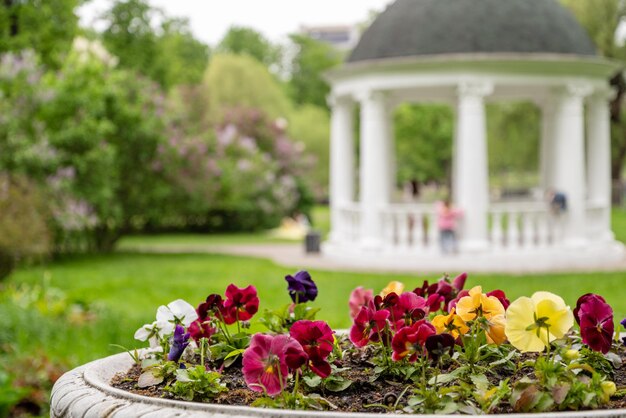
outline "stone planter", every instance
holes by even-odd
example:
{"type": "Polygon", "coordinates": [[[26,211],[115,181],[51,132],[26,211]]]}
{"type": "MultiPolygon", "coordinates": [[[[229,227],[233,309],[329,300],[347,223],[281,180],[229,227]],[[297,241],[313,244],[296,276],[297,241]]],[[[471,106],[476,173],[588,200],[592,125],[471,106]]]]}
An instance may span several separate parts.
{"type": "MultiPolygon", "coordinates": [[[[154,398],[137,395],[112,387],[109,383],[115,374],[127,371],[132,365],[133,361],[127,353],[122,353],[89,363],[64,374],[53,387],[51,399],[51,418],[70,417],[74,418],[91,417],[141,417],[145,418],[194,417],[269,417],[273,418],[304,417],[341,417],[346,418],[383,417],[388,415],[369,413],[353,413],[298,411],[254,408],[247,407],[218,405],[154,398]]],[[[626,418],[626,409],[615,409],[613,410],[603,410],[534,414],[515,414],[515,418],[626,418]]],[[[400,415],[404,417],[439,418],[450,417],[442,415],[400,415]]],[[[491,417],[503,418],[507,415],[491,415],[491,417]]]]}

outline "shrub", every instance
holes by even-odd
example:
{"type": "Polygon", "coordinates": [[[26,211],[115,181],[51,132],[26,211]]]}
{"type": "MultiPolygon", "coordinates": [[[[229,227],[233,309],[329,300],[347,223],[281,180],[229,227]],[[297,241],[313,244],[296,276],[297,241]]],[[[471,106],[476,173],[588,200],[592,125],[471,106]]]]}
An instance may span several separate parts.
{"type": "Polygon", "coordinates": [[[27,259],[48,254],[50,247],[50,235],[44,214],[44,210],[40,194],[34,184],[24,179],[10,177],[6,175],[0,175],[0,279],[6,277],[11,271],[16,261],[22,259],[27,259]]]}

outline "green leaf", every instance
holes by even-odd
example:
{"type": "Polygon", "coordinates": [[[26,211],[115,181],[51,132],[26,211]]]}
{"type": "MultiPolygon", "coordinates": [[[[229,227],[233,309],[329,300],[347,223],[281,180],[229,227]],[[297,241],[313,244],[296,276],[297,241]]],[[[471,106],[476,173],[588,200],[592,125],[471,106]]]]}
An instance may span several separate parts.
{"type": "Polygon", "coordinates": [[[314,376],[305,376],[304,375],[303,380],[306,385],[311,388],[314,388],[320,385],[322,381],[321,377],[317,375],[312,375],[314,376]]]}
{"type": "Polygon", "coordinates": [[[245,349],[236,349],[228,353],[224,358],[224,360],[226,360],[232,357],[238,356],[244,352],[245,352],[245,349]]]}
{"type": "Polygon", "coordinates": [[[324,388],[332,392],[340,392],[345,390],[350,387],[353,382],[351,380],[340,377],[329,377],[324,383],[324,388]]]}

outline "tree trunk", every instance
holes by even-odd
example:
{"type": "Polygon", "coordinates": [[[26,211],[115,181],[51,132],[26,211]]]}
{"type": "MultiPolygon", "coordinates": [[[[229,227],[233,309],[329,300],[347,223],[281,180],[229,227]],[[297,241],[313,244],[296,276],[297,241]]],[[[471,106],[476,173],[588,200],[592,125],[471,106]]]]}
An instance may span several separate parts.
{"type": "Polygon", "coordinates": [[[18,14],[16,9],[17,5],[15,4],[14,0],[4,0],[4,6],[8,9],[9,13],[9,33],[11,37],[17,36],[19,32],[19,25],[18,14]]]}

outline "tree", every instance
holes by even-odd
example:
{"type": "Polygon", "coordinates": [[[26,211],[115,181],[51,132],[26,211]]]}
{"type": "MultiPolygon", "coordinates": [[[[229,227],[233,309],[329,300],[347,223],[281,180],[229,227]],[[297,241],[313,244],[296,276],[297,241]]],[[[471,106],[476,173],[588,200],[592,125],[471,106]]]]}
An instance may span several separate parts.
{"type": "MultiPolygon", "coordinates": [[[[488,157],[490,178],[496,177],[500,178],[512,174],[519,180],[525,174],[538,172],[538,162],[540,135],[540,111],[533,103],[528,102],[514,103],[500,103],[487,106],[488,157]]],[[[526,184],[516,184],[521,187],[526,184]]]]}
{"type": "Polygon", "coordinates": [[[82,0],[32,0],[28,1],[14,0],[3,0],[0,4],[0,52],[17,51],[25,49],[33,49],[40,55],[44,64],[53,68],[58,68],[62,61],[62,56],[69,51],[73,39],[78,31],[78,18],[75,12],[76,7],[80,4],[82,0]]]}
{"type": "Polygon", "coordinates": [[[411,182],[445,181],[450,175],[452,156],[453,118],[452,110],[448,106],[436,105],[426,106],[422,105],[404,104],[398,107],[394,115],[397,163],[397,179],[400,183],[411,182]]]}
{"type": "Polygon", "coordinates": [[[306,36],[294,34],[289,37],[296,48],[296,53],[291,61],[290,70],[291,77],[289,83],[289,89],[292,100],[299,105],[306,104],[310,104],[324,108],[327,108],[326,98],[330,90],[328,83],[323,79],[323,73],[341,64],[341,56],[339,52],[329,45],[306,36]]]}
{"type": "Polygon", "coordinates": [[[313,158],[311,171],[307,177],[309,181],[317,199],[322,200],[326,198],[328,194],[329,176],[329,138],[330,134],[329,117],[328,112],[323,108],[308,104],[299,107],[291,113],[289,120],[288,132],[295,140],[300,141],[304,144],[304,152],[313,158]]]}
{"type": "Polygon", "coordinates": [[[228,31],[219,44],[217,50],[222,53],[241,54],[246,54],[251,56],[271,69],[276,66],[280,65],[282,54],[280,47],[273,45],[260,33],[253,29],[244,27],[232,26],[228,31]]]}
{"type": "Polygon", "coordinates": [[[199,82],[208,62],[209,50],[207,46],[193,37],[185,19],[169,19],[160,10],[152,8],[145,0],[117,0],[104,16],[107,26],[102,35],[106,48],[119,58],[120,66],[137,71],[157,82],[166,89],[179,84],[190,84],[199,82]],[[159,20],[163,22],[157,29],[153,23],[159,20]]]}
{"type": "Polygon", "coordinates": [[[209,107],[213,121],[217,122],[221,120],[224,113],[228,108],[237,107],[256,108],[261,110],[271,118],[285,117],[289,115],[291,106],[289,100],[280,86],[264,65],[248,55],[217,54],[212,59],[204,77],[203,84],[210,103],[209,107]]]}
{"type": "MultiPolygon", "coordinates": [[[[626,17],[626,3],[621,0],[561,0],[576,16],[600,51],[606,57],[621,61],[626,61],[626,47],[621,43],[618,30],[626,17]]],[[[612,142],[612,155],[611,168],[612,178],[617,190],[621,190],[622,173],[626,159],[626,111],[624,107],[624,96],[626,92],[626,81],[622,68],[610,78],[610,83],[617,93],[611,102],[612,142]]],[[[621,202],[621,194],[614,194],[614,200],[617,204],[621,202]]]]}

